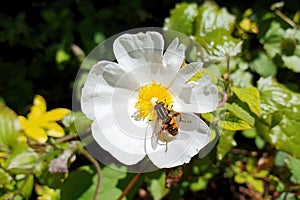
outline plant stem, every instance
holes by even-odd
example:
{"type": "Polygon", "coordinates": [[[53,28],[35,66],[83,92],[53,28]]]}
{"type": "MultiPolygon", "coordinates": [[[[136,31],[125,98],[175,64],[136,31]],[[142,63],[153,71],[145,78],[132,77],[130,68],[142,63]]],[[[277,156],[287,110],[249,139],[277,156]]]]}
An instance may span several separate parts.
{"type": "Polygon", "coordinates": [[[230,56],[227,56],[226,60],[227,66],[227,85],[226,89],[225,94],[222,100],[219,104],[218,106],[221,107],[219,106],[224,106],[226,102],[227,102],[229,98],[230,88],[230,56]]]}
{"type": "Polygon", "coordinates": [[[227,80],[227,84],[226,93],[227,97],[229,97],[230,87],[230,57],[229,55],[226,59],[227,65],[227,77],[228,75],[227,80]]]}
{"type": "Polygon", "coordinates": [[[77,135],[69,134],[71,135],[67,135],[63,137],[56,140],[57,143],[62,143],[73,139],[79,137],[77,135]]]}
{"type": "Polygon", "coordinates": [[[137,173],[139,174],[136,174],[127,186],[122,193],[118,198],[117,200],[122,200],[134,185],[141,175],[141,173],[137,173]]]}
{"type": "Polygon", "coordinates": [[[84,155],[94,166],[96,170],[98,177],[96,189],[93,199],[93,200],[97,200],[99,195],[101,183],[101,169],[98,162],[97,161],[90,153],[83,148],[81,148],[80,151],[80,153],[84,155]]]}
{"type": "Polygon", "coordinates": [[[277,10],[274,11],[276,15],[277,15],[283,20],[287,23],[294,28],[296,28],[296,24],[288,17],[281,12],[281,11],[277,9],[277,10]]]}

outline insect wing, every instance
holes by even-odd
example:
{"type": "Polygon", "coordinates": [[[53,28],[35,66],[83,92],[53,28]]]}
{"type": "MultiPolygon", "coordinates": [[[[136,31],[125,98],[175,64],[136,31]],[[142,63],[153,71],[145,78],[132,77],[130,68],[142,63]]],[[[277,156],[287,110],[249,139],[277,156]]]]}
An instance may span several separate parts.
{"type": "Polygon", "coordinates": [[[152,135],[151,140],[151,145],[154,151],[156,149],[158,142],[159,138],[159,134],[161,130],[162,126],[162,120],[158,119],[155,122],[152,135]]]}

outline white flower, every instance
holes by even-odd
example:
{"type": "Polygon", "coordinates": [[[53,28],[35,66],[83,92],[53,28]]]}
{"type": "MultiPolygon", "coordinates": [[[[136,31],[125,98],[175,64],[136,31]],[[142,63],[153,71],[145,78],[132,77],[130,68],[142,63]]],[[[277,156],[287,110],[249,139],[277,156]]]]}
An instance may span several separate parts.
{"type": "MultiPolygon", "coordinates": [[[[89,119],[93,120],[92,129],[92,135],[98,144],[121,162],[127,165],[133,165],[139,162],[147,155],[154,165],[160,168],[169,168],[188,163],[192,157],[198,153],[210,140],[210,129],[195,113],[204,113],[214,111],[218,104],[218,95],[217,88],[211,83],[208,75],[196,82],[188,80],[202,67],[202,63],[196,62],[183,66],[185,55],[185,48],[176,38],[164,52],[164,41],[162,36],[158,31],[134,34],[125,34],[117,38],[112,46],[117,62],[101,61],[92,67],[82,91],[81,104],[82,110],[89,119]],[[163,123],[158,118],[158,113],[153,107],[163,101],[165,111],[174,110],[174,113],[182,113],[174,117],[176,123],[171,126],[178,126],[178,134],[173,137],[163,130],[163,123]],[[158,134],[158,144],[153,144],[153,134],[158,134]]],[[[169,113],[169,117],[174,115],[169,113]]]]}

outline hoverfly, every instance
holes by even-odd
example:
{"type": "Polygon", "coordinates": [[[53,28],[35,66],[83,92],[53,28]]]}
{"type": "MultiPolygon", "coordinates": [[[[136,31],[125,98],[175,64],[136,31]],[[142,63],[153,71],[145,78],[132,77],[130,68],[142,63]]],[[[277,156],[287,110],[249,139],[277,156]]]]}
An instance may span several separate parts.
{"type": "Polygon", "coordinates": [[[156,116],[157,116],[155,124],[153,134],[152,132],[151,144],[153,149],[155,149],[158,143],[158,139],[164,142],[166,142],[166,148],[165,152],[167,151],[168,145],[167,147],[168,143],[169,142],[175,138],[178,134],[178,123],[177,123],[175,118],[179,117],[179,121],[181,121],[181,115],[179,112],[175,112],[172,108],[168,108],[168,107],[165,103],[161,102],[157,102],[154,106],[153,110],[156,112],[156,116]]]}

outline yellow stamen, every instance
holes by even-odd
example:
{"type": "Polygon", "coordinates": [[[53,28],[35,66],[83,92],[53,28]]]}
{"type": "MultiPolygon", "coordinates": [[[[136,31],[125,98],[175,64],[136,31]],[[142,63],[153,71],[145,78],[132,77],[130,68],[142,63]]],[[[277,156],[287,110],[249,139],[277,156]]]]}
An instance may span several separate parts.
{"type": "Polygon", "coordinates": [[[153,109],[153,108],[157,102],[164,102],[169,108],[173,102],[173,99],[167,88],[153,81],[152,83],[141,87],[139,93],[137,103],[136,101],[135,107],[137,111],[134,116],[136,120],[145,120],[143,119],[153,120],[154,118],[155,113],[153,109]]]}

